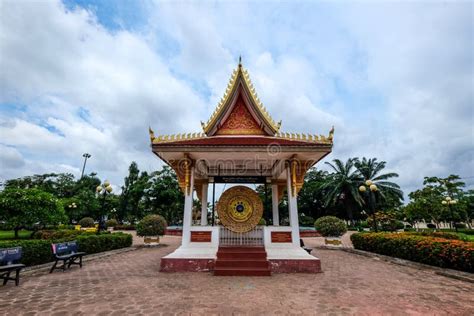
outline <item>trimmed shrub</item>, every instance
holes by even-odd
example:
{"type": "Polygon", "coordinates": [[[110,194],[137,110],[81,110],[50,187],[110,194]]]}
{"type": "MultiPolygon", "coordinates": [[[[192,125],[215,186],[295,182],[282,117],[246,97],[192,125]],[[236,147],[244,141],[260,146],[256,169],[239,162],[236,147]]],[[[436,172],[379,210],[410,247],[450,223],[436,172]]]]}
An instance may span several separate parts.
{"type": "Polygon", "coordinates": [[[146,215],[136,226],[137,236],[160,236],[164,235],[167,225],[166,220],[162,216],[158,215],[146,215]]]}
{"type": "Polygon", "coordinates": [[[55,240],[18,240],[0,241],[0,248],[7,248],[21,246],[23,252],[21,262],[22,263],[28,266],[42,264],[50,262],[53,260],[51,248],[51,244],[66,241],[77,240],[79,251],[83,251],[89,254],[123,248],[132,246],[132,237],[130,234],[120,233],[107,233],[99,235],[84,233],[73,237],[66,238],[55,240]]]}
{"type": "Polygon", "coordinates": [[[397,220],[389,220],[391,221],[383,222],[381,225],[382,230],[387,231],[394,231],[400,229],[404,229],[405,225],[401,221],[397,220]]]}
{"type": "Polygon", "coordinates": [[[459,229],[466,229],[466,224],[462,223],[454,223],[454,227],[458,228],[459,229]]]}
{"type": "Polygon", "coordinates": [[[299,221],[300,226],[313,226],[315,221],[313,217],[304,215],[306,216],[300,216],[299,221]]]}
{"type": "Polygon", "coordinates": [[[258,225],[261,225],[266,226],[266,224],[267,224],[265,219],[262,217],[259,221],[258,225]]]}
{"type": "Polygon", "coordinates": [[[450,268],[470,272],[474,272],[474,242],[467,242],[458,240],[401,233],[357,233],[350,236],[351,240],[355,248],[358,249],[409,260],[444,268],[450,268]]]}
{"type": "Polygon", "coordinates": [[[86,232],[83,231],[77,230],[41,230],[36,232],[32,235],[33,239],[53,240],[66,239],[72,239],[79,235],[80,235],[86,232]]]}
{"type": "Polygon", "coordinates": [[[435,224],[429,223],[427,224],[427,228],[432,229],[436,229],[437,228],[435,224]]]}
{"type": "Polygon", "coordinates": [[[132,246],[132,235],[124,233],[110,233],[108,234],[103,234],[99,235],[95,234],[85,234],[81,235],[76,238],[78,245],[78,249],[87,253],[90,254],[107,251],[117,249],[128,247],[132,246]]]}
{"type": "Polygon", "coordinates": [[[53,260],[51,248],[51,241],[45,240],[11,240],[7,241],[0,241],[0,248],[22,247],[22,254],[21,263],[22,263],[28,266],[41,264],[49,262],[53,260]]]}
{"type": "Polygon", "coordinates": [[[408,232],[405,234],[412,235],[426,236],[433,237],[448,239],[457,240],[462,240],[462,239],[458,234],[454,233],[446,232],[425,231],[421,231],[419,232],[408,232]]]}
{"type": "Polygon", "coordinates": [[[107,228],[111,227],[115,228],[118,224],[117,220],[113,219],[110,219],[106,221],[106,226],[107,228]]]}
{"type": "Polygon", "coordinates": [[[347,227],[344,221],[336,217],[332,216],[325,216],[316,220],[314,224],[316,229],[322,236],[327,237],[339,237],[343,235],[347,231],[347,227]]]}
{"type": "Polygon", "coordinates": [[[93,219],[89,217],[84,217],[77,223],[82,227],[86,227],[84,228],[93,227],[95,226],[95,223],[93,219]]]}

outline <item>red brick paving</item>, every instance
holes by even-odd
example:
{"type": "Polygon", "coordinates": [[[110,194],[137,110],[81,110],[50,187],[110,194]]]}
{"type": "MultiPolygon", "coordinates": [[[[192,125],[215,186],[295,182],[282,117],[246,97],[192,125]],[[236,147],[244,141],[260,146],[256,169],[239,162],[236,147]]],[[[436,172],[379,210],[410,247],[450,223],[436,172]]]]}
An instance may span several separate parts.
{"type": "Polygon", "coordinates": [[[26,276],[22,278],[20,286],[16,287],[12,283],[0,288],[0,315],[76,315],[91,314],[95,315],[154,314],[320,314],[390,315],[413,314],[441,314],[474,315],[474,284],[436,275],[427,270],[418,270],[336,250],[313,250],[322,261],[323,274],[275,274],[270,277],[215,277],[208,273],[159,273],[160,258],[173,250],[180,242],[179,237],[165,237],[162,241],[170,246],[161,248],[147,248],[86,262],[82,270],[75,268],[65,272],[35,276],[26,276]]]}

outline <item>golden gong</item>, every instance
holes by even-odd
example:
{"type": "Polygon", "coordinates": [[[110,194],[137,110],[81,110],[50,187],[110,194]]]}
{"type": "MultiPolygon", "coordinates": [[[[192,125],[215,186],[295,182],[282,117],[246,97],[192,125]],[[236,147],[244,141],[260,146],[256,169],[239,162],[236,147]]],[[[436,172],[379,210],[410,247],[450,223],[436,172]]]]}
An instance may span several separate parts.
{"type": "Polygon", "coordinates": [[[259,222],[263,213],[263,205],[261,199],[255,191],[245,186],[235,186],[225,191],[220,198],[217,204],[217,213],[222,224],[230,230],[236,232],[247,232],[253,229],[259,222]]]}

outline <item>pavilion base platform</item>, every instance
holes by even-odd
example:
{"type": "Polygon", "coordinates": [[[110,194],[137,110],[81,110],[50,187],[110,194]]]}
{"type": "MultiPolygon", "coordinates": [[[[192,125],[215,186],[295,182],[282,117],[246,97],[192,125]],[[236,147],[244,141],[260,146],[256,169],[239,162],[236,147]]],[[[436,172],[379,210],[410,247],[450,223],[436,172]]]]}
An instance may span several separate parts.
{"type": "MultiPolygon", "coordinates": [[[[218,248],[202,245],[192,245],[182,246],[170,254],[161,259],[160,272],[207,272],[214,271],[218,248]]],[[[266,246],[267,259],[270,264],[271,273],[318,273],[322,272],[320,259],[309,254],[301,248],[290,244],[278,245],[266,246]]]]}
{"type": "Polygon", "coordinates": [[[300,247],[295,246],[291,244],[280,245],[278,244],[273,244],[270,246],[266,246],[267,259],[270,263],[272,273],[318,273],[322,272],[320,259],[309,254],[305,250],[300,247]]]}
{"type": "Polygon", "coordinates": [[[202,245],[189,245],[187,246],[181,246],[172,253],[166,256],[161,259],[160,270],[162,272],[206,272],[213,271],[216,258],[217,247],[214,247],[202,245]]]}

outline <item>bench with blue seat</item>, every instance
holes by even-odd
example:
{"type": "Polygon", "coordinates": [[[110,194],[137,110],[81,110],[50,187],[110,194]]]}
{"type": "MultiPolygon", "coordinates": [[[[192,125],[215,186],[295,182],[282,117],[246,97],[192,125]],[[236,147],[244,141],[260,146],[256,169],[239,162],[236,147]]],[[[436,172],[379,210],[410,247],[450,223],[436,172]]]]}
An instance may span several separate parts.
{"type": "Polygon", "coordinates": [[[20,272],[26,265],[19,263],[22,255],[22,247],[14,247],[12,248],[8,248],[0,249],[0,279],[3,279],[3,286],[10,280],[14,280],[17,287],[19,284],[20,272]],[[15,272],[15,277],[10,276],[12,272],[15,272]]]}
{"type": "Polygon", "coordinates": [[[54,244],[52,244],[52,252],[55,259],[56,260],[50,271],[51,274],[55,269],[61,269],[65,272],[66,268],[70,268],[72,264],[79,265],[82,269],[82,257],[87,253],[83,252],[78,252],[77,241],[71,241],[69,242],[54,244]],[[60,260],[64,263],[60,266],[57,266],[57,265],[60,260]]]}

